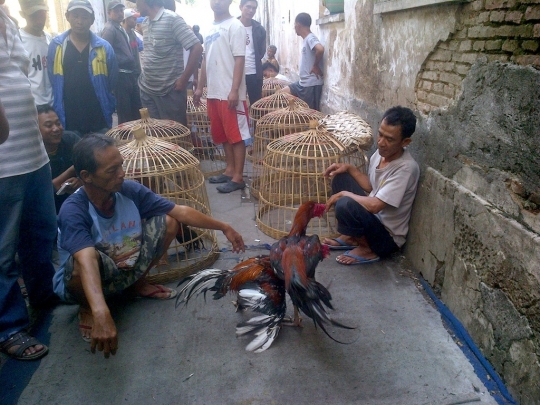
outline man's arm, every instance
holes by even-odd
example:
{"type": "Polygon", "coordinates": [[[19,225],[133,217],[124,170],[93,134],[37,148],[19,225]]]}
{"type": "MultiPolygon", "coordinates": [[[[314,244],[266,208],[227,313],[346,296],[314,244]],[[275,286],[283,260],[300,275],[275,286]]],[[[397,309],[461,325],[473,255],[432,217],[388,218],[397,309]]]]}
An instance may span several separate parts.
{"type": "Polygon", "coordinates": [[[98,351],[103,351],[106,358],[108,358],[110,353],[115,354],[118,347],[117,331],[113,320],[103,294],[101,279],[99,268],[98,253],[94,247],[88,247],[80,250],[73,254],[75,272],[80,278],[83,291],[94,321],[92,332],[91,350],[94,354],[97,346],[98,351]]]}
{"type": "Polygon", "coordinates": [[[199,78],[198,81],[193,97],[193,101],[196,106],[200,105],[200,100],[203,93],[203,90],[207,83],[206,68],[206,57],[204,57],[202,61],[199,78]]]}
{"type": "Polygon", "coordinates": [[[187,86],[189,79],[196,71],[203,51],[203,46],[199,43],[195,43],[189,50],[189,57],[184,71],[180,77],[176,81],[175,86],[175,90],[180,91],[185,90],[187,86]]]}
{"type": "Polygon", "coordinates": [[[323,76],[323,74],[320,68],[320,64],[322,60],[324,53],[324,48],[322,44],[319,43],[314,46],[315,54],[315,60],[312,68],[310,72],[314,74],[319,78],[323,76]]]}
{"type": "Polygon", "coordinates": [[[83,185],[82,181],[76,177],[74,166],[73,165],[58,176],[52,180],[55,191],[59,189],[63,183],[68,182],[70,183],[69,190],[68,192],[71,194],[76,190],[83,185]]]}
{"type": "Polygon", "coordinates": [[[328,167],[324,173],[324,177],[332,177],[338,174],[345,173],[349,173],[366,193],[370,193],[373,189],[368,176],[360,171],[353,165],[346,163],[334,163],[328,167]]]}
{"type": "Polygon", "coordinates": [[[244,76],[245,56],[234,56],[234,61],[233,80],[231,90],[228,97],[228,109],[235,109],[239,102],[239,90],[242,80],[244,76]]]}
{"type": "Polygon", "coordinates": [[[222,231],[227,238],[232,244],[232,248],[233,252],[245,252],[245,246],[242,236],[228,224],[217,220],[190,207],[181,205],[175,205],[173,209],[168,214],[180,223],[191,226],[207,229],[219,230],[222,231]]]}

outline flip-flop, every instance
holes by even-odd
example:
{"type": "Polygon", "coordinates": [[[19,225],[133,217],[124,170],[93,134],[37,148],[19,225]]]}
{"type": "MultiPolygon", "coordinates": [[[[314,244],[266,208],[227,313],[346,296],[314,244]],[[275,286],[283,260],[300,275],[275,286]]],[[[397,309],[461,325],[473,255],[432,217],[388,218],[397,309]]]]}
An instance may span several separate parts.
{"type": "Polygon", "coordinates": [[[343,255],[352,258],[356,260],[356,262],[350,263],[343,263],[339,261],[338,260],[338,259],[341,255],[337,257],[336,256],[336,260],[339,264],[346,265],[360,265],[377,262],[380,261],[380,257],[377,257],[373,259],[368,259],[349,253],[352,251],[348,250],[350,251],[346,251],[343,255]]]}
{"type": "Polygon", "coordinates": [[[158,289],[147,295],[143,296],[140,297],[145,298],[146,298],[162,300],[166,300],[174,298],[177,294],[177,290],[173,289],[166,289],[164,286],[160,285],[153,285],[158,289]],[[157,294],[164,293],[166,293],[169,292],[169,296],[167,297],[156,297],[157,294]]]}
{"type": "MultiPolygon", "coordinates": [[[[79,312],[78,316],[79,322],[79,326],[78,324],[79,329],[88,330],[92,331],[92,326],[86,324],[82,324],[81,321],[81,317],[79,312]]],[[[81,335],[81,337],[85,342],[90,343],[92,339],[88,337],[81,335]]]]}
{"type": "Polygon", "coordinates": [[[228,176],[224,174],[220,174],[216,176],[212,176],[208,178],[209,183],[213,184],[226,183],[232,180],[232,176],[228,176]]]}
{"type": "Polygon", "coordinates": [[[232,181],[229,181],[223,185],[216,187],[217,191],[221,193],[229,193],[237,190],[241,190],[245,188],[245,184],[244,182],[240,183],[235,182],[231,180],[232,181]]]}
{"type": "Polygon", "coordinates": [[[338,243],[340,245],[332,245],[325,243],[329,248],[331,250],[351,250],[357,247],[358,246],[353,245],[349,245],[341,239],[339,238],[331,238],[328,240],[332,240],[338,243]]]}

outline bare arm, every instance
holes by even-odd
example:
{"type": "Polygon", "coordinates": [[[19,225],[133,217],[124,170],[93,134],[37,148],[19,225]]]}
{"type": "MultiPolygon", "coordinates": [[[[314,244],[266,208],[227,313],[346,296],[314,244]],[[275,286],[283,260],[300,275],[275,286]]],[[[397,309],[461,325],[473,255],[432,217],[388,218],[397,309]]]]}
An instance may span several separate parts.
{"type": "Polygon", "coordinates": [[[89,247],[76,252],[73,256],[75,270],[81,281],[83,292],[94,320],[92,332],[91,350],[94,354],[97,346],[98,351],[103,351],[106,358],[108,358],[110,353],[115,354],[118,346],[117,331],[113,320],[103,294],[98,258],[98,253],[94,247],[89,247]]]}
{"type": "Polygon", "coordinates": [[[207,229],[219,230],[222,231],[227,238],[232,244],[232,248],[233,252],[242,252],[246,250],[242,236],[228,224],[215,219],[196,210],[190,207],[181,205],[177,205],[167,214],[179,222],[191,226],[207,229]]]}
{"type": "Polygon", "coordinates": [[[200,100],[203,93],[203,90],[206,85],[207,80],[206,73],[206,57],[204,57],[201,66],[200,73],[197,86],[193,97],[194,104],[198,106],[200,104],[200,100]]]}
{"type": "Polygon", "coordinates": [[[52,180],[55,191],[59,189],[63,183],[68,182],[70,183],[69,189],[68,193],[72,193],[76,190],[83,185],[82,181],[76,177],[74,166],[72,166],[58,176],[52,180]]]}
{"type": "Polygon", "coordinates": [[[388,205],[377,197],[371,197],[361,196],[348,191],[341,191],[340,193],[334,194],[327,200],[326,205],[326,212],[330,210],[335,203],[342,197],[350,197],[364,207],[368,211],[373,214],[377,214],[388,205]]]}
{"type": "Polygon", "coordinates": [[[310,72],[311,73],[313,73],[319,78],[323,76],[322,72],[319,66],[322,60],[324,53],[324,47],[319,43],[320,44],[316,44],[314,48],[315,52],[315,59],[314,64],[310,72]]]}
{"type": "Polygon", "coordinates": [[[188,60],[184,71],[180,77],[176,81],[175,86],[175,90],[180,91],[186,89],[189,78],[197,71],[199,61],[203,51],[202,44],[198,43],[194,45],[188,50],[190,51],[188,60]]]}
{"type": "Polygon", "coordinates": [[[373,189],[368,176],[364,173],[360,172],[356,167],[350,164],[344,163],[334,163],[327,168],[324,174],[325,177],[332,177],[338,174],[345,173],[349,173],[366,193],[370,193],[373,189]]]}
{"type": "Polygon", "coordinates": [[[233,73],[233,81],[232,85],[231,90],[228,97],[228,109],[235,109],[239,102],[240,97],[239,96],[239,90],[244,73],[245,56],[235,56],[234,59],[235,63],[233,73]]]}
{"type": "Polygon", "coordinates": [[[7,140],[9,135],[9,124],[5,115],[4,107],[3,106],[1,102],[0,103],[0,144],[1,144],[7,140]]]}

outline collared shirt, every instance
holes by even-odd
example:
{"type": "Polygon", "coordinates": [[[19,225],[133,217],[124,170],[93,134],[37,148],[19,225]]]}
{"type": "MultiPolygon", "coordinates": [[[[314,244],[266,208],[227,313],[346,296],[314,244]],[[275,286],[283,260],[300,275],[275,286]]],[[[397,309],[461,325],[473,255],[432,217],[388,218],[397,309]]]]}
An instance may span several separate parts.
{"type": "Polygon", "coordinates": [[[37,112],[31,90],[30,82],[27,76],[29,63],[29,59],[20,39],[18,31],[9,17],[0,8],[0,17],[5,21],[6,29],[7,45],[3,38],[0,34],[0,100],[3,104],[10,129],[9,137],[0,147],[0,179],[33,172],[39,169],[49,161],[39,130],[37,112]]]}
{"type": "Polygon", "coordinates": [[[183,49],[187,50],[200,43],[198,39],[186,23],[183,18],[172,12],[162,8],[152,21],[147,20],[142,24],[144,48],[143,71],[139,79],[139,87],[145,92],[155,96],[163,96],[167,94],[174,88],[176,80],[181,76],[184,70],[183,49]]]}

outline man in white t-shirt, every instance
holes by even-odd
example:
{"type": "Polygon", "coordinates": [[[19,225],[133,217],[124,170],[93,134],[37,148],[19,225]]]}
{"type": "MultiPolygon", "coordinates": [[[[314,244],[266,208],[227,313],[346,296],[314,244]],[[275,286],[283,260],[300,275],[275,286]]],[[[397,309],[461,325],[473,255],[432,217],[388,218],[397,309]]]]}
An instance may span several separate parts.
{"type": "Polygon", "coordinates": [[[262,97],[262,89],[263,81],[262,64],[261,59],[263,58],[266,48],[266,31],[262,25],[253,19],[258,6],[258,0],[241,0],[240,5],[241,15],[239,18],[240,22],[244,25],[246,33],[245,77],[250,106],[262,97]]]}
{"type": "Polygon", "coordinates": [[[320,110],[320,102],[323,84],[322,61],[324,53],[324,47],[316,36],[311,32],[310,28],[312,21],[311,16],[306,13],[301,13],[296,16],[294,27],[298,36],[302,37],[303,41],[299,75],[301,79],[282,90],[287,92],[305,101],[313,110],[320,110]]]}
{"type": "Polygon", "coordinates": [[[334,163],[326,170],[324,175],[332,178],[332,190],[333,194],[327,202],[327,211],[334,206],[340,237],[324,240],[331,250],[348,250],[336,258],[337,262],[344,265],[358,265],[379,261],[381,257],[389,256],[403,246],[408,230],[408,225],[419,178],[419,167],[405,147],[409,145],[416,126],[416,118],[410,109],[398,106],[385,111],[379,128],[377,144],[379,148],[370,159],[368,175],[361,172],[354,166],[344,163],[334,163]]]}
{"type": "Polygon", "coordinates": [[[250,138],[244,69],[246,48],[246,33],[243,24],[229,13],[229,8],[232,0],[210,0],[211,7],[214,12],[214,24],[205,39],[205,56],[203,60],[200,75],[199,84],[194,94],[194,104],[199,104],[203,89],[207,84],[207,106],[211,124],[212,139],[215,144],[222,144],[224,149],[226,165],[224,173],[209,178],[209,182],[214,184],[221,183],[216,189],[222,193],[228,193],[245,188],[243,172],[246,150],[244,141],[250,138]]]}
{"type": "Polygon", "coordinates": [[[26,20],[27,25],[19,30],[23,45],[28,54],[30,61],[28,71],[28,75],[31,85],[31,90],[35,100],[36,105],[52,104],[53,97],[52,88],[47,71],[47,56],[49,43],[51,42],[51,36],[43,31],[46,22],[48,7],[45,0],[18,0],[21,8],[20,14],[26,20]]]}

